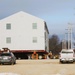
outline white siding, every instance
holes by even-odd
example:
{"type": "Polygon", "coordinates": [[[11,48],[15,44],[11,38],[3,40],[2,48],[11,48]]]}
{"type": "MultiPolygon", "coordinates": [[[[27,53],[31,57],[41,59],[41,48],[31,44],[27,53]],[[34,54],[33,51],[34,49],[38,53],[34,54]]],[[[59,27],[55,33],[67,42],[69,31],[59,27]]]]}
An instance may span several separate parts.
{"type": "Polygon", "coordinates": [[[21,12],[16,14],[15,14],[0,21],[0,48],[7,47],[12,50],[45,50],[45,42],[44,31],[45,33],[44,26],[44,21],[43,20],[28,14],[23,12],[21,12]],[[11,23],[11,29],[10,30],[6,30],[6,25],[7,23],[11,23]],[[9,44],[6,43],[6,37],[11,37],[11,43],[9,44]],[[37,23],[37,29],[32,29],[32,23],[37,23]],[[37,43],[33,43],[33,37],[37,37],[37,43]]]}
{"type": "Polygon", "coordinates": [[[47,30],[45,28],[45,48],[48,53],[49,51],[49,38],[47,30]]]}

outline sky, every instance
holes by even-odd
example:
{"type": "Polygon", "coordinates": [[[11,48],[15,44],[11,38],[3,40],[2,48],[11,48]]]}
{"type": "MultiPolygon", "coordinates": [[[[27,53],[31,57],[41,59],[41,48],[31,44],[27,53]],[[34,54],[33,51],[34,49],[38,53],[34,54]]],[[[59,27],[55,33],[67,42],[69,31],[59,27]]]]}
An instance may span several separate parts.
{"type": "MultiPolygon", "coordinates": [[[[40,18],[46,21],[49,32],[49,35],[51,35],[55,34],[60,36],[64,36],[65,33],[68,26],[68,23],[74,24],[75,26],[75,0],[0,0],[0,19],[6,18],[7,17],[11,15],[20,11],[23,11],[30,14],[40,18]]],[[[73,25],[73,29],[75,28],[73,25]]]]}

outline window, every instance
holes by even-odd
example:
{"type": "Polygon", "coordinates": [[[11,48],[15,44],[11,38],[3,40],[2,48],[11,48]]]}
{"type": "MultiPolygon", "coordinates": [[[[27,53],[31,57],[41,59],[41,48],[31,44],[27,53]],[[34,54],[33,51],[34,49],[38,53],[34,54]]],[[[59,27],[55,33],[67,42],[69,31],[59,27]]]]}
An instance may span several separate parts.
{"type": "Polygon", "coordinates": [[[33,37],[33,43],[37,43],[37,37],[33,37]]]}
{"type": "Polygon", "coordinates": [[[37,23],[32,23],[32,27],[33,29],[37,29],[37,23]]]}
{"type": "Polygon", "coordinates": [[[11,24],[9,23],[6,24],[6,29],[9,30],[11,29],[11,24]]]}
{"type": "Polygon", "coordinates": [[[11,37],[7,37],[6,39],[6,43],[11,43],[11,37]]]}

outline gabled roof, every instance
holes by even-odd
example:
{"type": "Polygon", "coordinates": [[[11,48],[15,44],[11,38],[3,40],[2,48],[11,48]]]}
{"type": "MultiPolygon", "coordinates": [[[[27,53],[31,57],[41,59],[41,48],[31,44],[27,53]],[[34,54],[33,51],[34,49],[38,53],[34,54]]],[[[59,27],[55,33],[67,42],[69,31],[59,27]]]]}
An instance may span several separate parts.
{"type": "Polygon", "coordinates": [[[18,15],[24,15],[22,16],[26,15],[37,18],[38,19],[44,21],[44,20],[32,15],[27,13],[23,11],[19,11],[21,12],[18,12],[5,18],[0,20],[0,21],[11,17],[18,15]]]}
{"type": "Polygon", "coordinates": [[[19,12],[18,12],[5,18],[0,20],[0,22],[5,20],[10,19],[13,17],[18,16],[25,16],[25,15],[33,18],[33,16],[35,20],[35,18],[42,21],[43,21],[48,32],[49,33],[46,23],[44,20],[34,16],[25,12],[21,11],[19,12]]]}

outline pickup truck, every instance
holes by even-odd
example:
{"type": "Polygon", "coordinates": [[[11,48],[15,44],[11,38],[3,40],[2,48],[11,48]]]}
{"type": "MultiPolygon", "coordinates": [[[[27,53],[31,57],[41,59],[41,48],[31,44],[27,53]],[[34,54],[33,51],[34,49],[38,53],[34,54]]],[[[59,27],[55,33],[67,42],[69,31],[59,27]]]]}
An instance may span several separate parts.
{"type": "Polygon", "coordinates": [[[72,64],[75,60],[75,55],[74,50],[70,49],[64,49],[62,50],[61,50],[59,59],[60,63],[67,62],[72,62],[72,64]]]}

